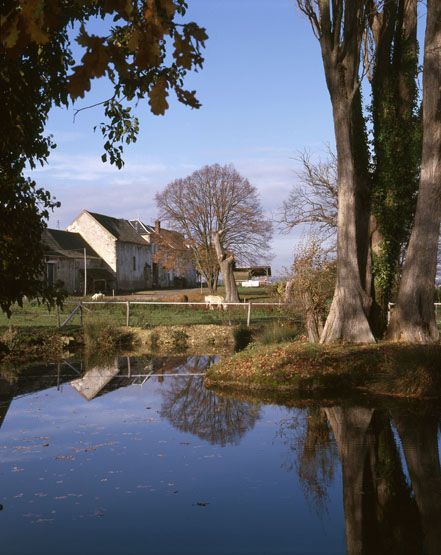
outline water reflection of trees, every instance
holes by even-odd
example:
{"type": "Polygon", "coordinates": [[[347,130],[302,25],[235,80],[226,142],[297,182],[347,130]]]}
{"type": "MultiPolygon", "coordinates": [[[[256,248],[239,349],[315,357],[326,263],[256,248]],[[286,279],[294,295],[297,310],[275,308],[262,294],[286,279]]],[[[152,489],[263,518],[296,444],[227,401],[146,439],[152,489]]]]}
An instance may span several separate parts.
{"type": "MultiPolygon", "coordinates": [[[[189,432],[196,436],[213,444],[224,446],[228,444],[238,444],[240,440],[248,430],[252,429],[259,418],[260,412],[259,405],[217,395],[203,386],[203,376],[188,376],[182,375],[166,382],[162,389],[163,400],[160,413],[161,417],[168,419],[174,427],[183,432],[189,432]]],[[[212,363],[209,357],[194,357],[192,363],[195,369],[206,367],[212,363]]]]}
{"type": "Polygon", "coordinates": [[[343,497],[347,551],[349,555],[368,554],[408,554],[427,553],[432,555],[441,553],[441,476],[438,441],[439,412],[426,408],[398,408],[391,411],[361,407],[334,407],[311,410],[303,423],[293,421],[290,425],[284,424],[282,434],[286,441],[297,453],[294,465],[304,489],[321,510],[327,498],[327,489],[332,479],[336,452],[341,462],[343,483],[343,497]],[[402,448],[402,457],[397,442],[398,437],[402,448]],[[410,481],[405,477],[406,466],[410,481]],[[290,428],[293,433],[288,442],[290,428]]]}
{"type": "Polygon", "coordinates": [[[335,461],[337,456],[337,451],[327,419],[326,415],[319,407],[313,407],[308,410],[297,413],[295,417],[291,417],[282,421],[280,432],[283,441],[289,448],[289,452],[295,452],[297,456],[287,458],[283,465],[288,471],[295,470],[300,478],[300,483],[307,498],[311,500],[320,513],[326,510],[328,499],[328,489],[334,478],[335,461]]]}

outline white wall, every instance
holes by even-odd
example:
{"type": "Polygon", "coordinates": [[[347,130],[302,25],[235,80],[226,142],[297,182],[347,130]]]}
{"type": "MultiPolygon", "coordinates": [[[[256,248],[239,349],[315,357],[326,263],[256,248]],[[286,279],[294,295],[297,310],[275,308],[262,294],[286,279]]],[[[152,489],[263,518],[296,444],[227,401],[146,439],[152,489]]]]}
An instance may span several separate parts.
{"type": "Polygon", "coordinates": [[[108,265],[115,273],[117,269],[116,238],[114,237],[94,219],[91,215],[86,212],[82,212],[66,229],[70,231],[79,233],[85,240],[108,265]]]}

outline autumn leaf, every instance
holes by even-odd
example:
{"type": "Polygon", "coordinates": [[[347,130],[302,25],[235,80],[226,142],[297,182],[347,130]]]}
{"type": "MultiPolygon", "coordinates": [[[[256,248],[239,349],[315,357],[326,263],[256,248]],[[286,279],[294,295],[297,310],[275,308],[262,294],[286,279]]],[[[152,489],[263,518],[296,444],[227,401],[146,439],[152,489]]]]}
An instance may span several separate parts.
{"type": "Polygon", "coordinates": [[[168,95],[167,85],[167,81],[165,77],[161,76],[152,87],[149,92],[149,103],[151,107],[152,112],[156,115],[164,115],[169,106],[166,99],[168,95]]]}
{"type": "Polygon", "coordinates": [[[175,49],[173,55],[176,60],[177,64],[187,69],[191,69],[192,65],[192,48],[188,41],[184,40],[184,39],[178,32],[175,35],[174,45],[175,49]]]}
{"type": "Polygon", "coordinates": [[[149,38],[142,36],[138,44],[138,50],[136,53],[136,61],[137,65],[141,68],[148,68],[155,65],[159,64],[160,59],[161,55],[161,50],[158,42],[149,38]]]}
{"type": "Polygon", "coordinates": [[[74,73],[70,76],[68,85],[68,89],[71,97],[74,100],[79,97],[84,97],[85,92],[90,90],[90,79],[85,71],[83,66],[76,66],[74,69],[74,73]]]}
{"type": "Polygon", "coordinates": [[[173,1],[174,0],[162,0],[162,5],[167,17],[171,19],[173,17],[176,10],[176,6],[173,1]]]}

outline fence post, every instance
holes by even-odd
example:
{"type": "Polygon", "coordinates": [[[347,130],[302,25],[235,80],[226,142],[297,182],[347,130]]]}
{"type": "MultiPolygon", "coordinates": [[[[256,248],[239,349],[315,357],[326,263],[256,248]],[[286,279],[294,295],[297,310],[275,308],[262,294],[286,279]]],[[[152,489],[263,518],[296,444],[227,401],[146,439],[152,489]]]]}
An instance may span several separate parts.
{"type": "Polygon", "coordinates": [[[83,310],[82,301],[79,302],[80,318],[80,326],[83,327],[83,310]]]}
{"type": "Polygon", "coordinates": [[[247,327],[250,327],[251,317],[251,302],[248,302],[247,320],[247,327]]]}
{"type": "Polygon", "coordinates": [[[130,317],[130,301],[127,301],[126,310],[126,326],[129,327],[130,317]]]}

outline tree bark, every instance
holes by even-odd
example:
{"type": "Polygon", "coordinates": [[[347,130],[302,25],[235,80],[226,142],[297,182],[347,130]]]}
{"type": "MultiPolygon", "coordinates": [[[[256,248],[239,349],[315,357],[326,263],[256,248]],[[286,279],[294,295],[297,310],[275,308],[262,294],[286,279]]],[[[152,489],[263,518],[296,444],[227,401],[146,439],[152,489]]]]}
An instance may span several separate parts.
{"type": "Polygon", "coordinates": [[[338,195],[337,242],[337,273],[336,286],[331,308],[321,338],[322,343],[345,341],[357,343],[370,343],[375,341],[366,318],[370,307],[370,298],[364,289],[367,258],[368,230],[365,205],[367,184],[364,180],[368,168],[362,169],[363,157],[360,149],[362,137],[361,100],[358,76],[362,35],[365,29],[367,0],[354,0],[350,2],[336,1],[331,3],[327,0],[317,2],[317,13],[310,2],[299,3],[312,22],[320,41],[324,70],[332,105],[337,155],[338,195]]]}
{"type": "Polygon", "coordinates": [[[393,0],[381,3],[371,0],[369,23],[375,45],[374,71],[371,80],[374,160],[372,216],[375,220],[373,259],[374,276],[372,292],[372,305],[369,320],[375,337],[383,337],[386,331],[388,306],[400,272],[400,262],[403,247],[407,244],[414,216],[421,158],[421,147],[419,143],[419,122],[416,114],[418,102],[417,83],[418,65],[417,16],[417,0],[393,0]]]}
{"type": "Polygon", "coordinates": [[[423,147],[420,184],[415,219],[406,255],[396,306],[392,312],[388,334],[391,339],[417,343],[431,343],[440,339],[435,318],[434,299],[438,241],[441,218],[441,3],[437,0],[428,0],[424,58],[423,85],[423,147]]]}
{"type": "Polygon", "coordinates": [[[221,237],[224,230],[218,230],[213,235],[213,245],[215,249],[219,264],[225,288],[225,302],[236,303],[240,302],[238,291],[233,272],[235,259],[233,254],[225,253],[221,243],[221,237]]]}
{"type": "Polygon", "coordinates": [[[351,128],[353,121],[353,110],[352,101],[343,92],[338,90],[339,86],[335,85],[336,90],[331,96],[333,100],[333,108],[337,153],[339,191],[338,196],[337,247],[337,278],[335,291],[329,314],[321,338],[321,343],[344,341],[359,343],[369,343],[375,341],[369,326],[367,316],[370,306],[370,297],[363,288],[361,279],[357,244],[361,240],[357,236],[357,211],[357,194],[359,193],[355,168],[355,156],[351,128]]]}

